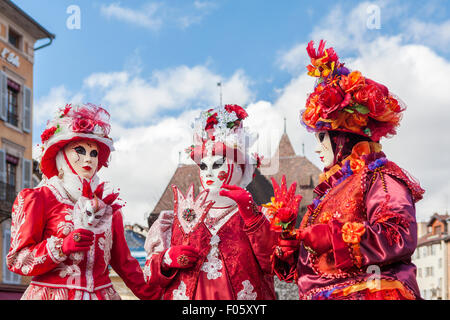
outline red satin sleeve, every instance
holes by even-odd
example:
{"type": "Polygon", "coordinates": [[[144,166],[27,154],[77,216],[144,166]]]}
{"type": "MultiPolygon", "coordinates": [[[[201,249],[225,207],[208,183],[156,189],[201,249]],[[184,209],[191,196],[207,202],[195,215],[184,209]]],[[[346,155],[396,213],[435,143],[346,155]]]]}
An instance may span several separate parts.
{"type": "Polygon", "coordinates": [[[13,272],[26,276],[33,276],[45,274],[56,267],[67,258],[60,249],[62,244],[62,238],[58,238],[54,236],[45,237],[46,215],[45,196],[41,194],[40,189],[24,189],[18,195],[13,205],[11,229],[11,244],[9,252],[6,257],[6,262],[9,269],[13,272]]]}
{"type": "Polygon", "coordinates": [[[401,261],[409,261],[417,245],[417,226],[415,216],[415,206],[408,188],[400,181],[388,175],[378,175],[366,195],[365,204],[367,211],[367,220],[362,224],[364,232],[361,236],[359,242],[351,244],[343,240],[343,225],[337,222],[332,223],[333,245],[336,267],[342,269],[354,266],[383,265],[401,261]]]}
{"type": "Polygon", "coordinates": [[[269,274],[273,274],[271,259],[271,256],[273,252],[273,249],[276,244],[277,239],[277,235],[274,231],[270,229],[270,223],[266,217],[262,213],[260,218],[256,220],[253,224],[249,226],[244,229],[247,235],[256,258],[260,266],[264,273],[269,274]]]}
{"type": "Polygon", "coordinates": [[[112,222],[113,242],[111,253],[111,260],[110,262],[111,266],[121,278],[129,289],[140,299],[145,300],[150,300],[159,299],[161,292],[161,288],[157,286],[149,286],[145,281],[143,272],[137,260],[133,258],[125,239],[122,214],[120,211],[116,211],[113,216],[112,222]]]}

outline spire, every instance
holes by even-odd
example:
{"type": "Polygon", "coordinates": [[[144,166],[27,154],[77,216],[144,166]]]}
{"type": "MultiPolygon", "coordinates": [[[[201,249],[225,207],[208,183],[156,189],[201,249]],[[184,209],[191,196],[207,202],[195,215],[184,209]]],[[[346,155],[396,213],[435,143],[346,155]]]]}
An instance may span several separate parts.
{"type": "Polygon", "coordinates": [[[222,107],[222,82],[217,82],[217,86],[219,87],[219,106],[222,107]]]}
{"type": "Polygon", "coordinates": [[[284,117],[284,134],[287,134],[287,128],[286,121],[286,117],[284,117]]]}
{"type": "Polygon", "coordinates": [[[287,134],[285,133],[283,133],[282,137],[281,137],[277,152],[280,158],[281,157],[287,157],[296,156],[295,150],[294,149],[287,134]]]}

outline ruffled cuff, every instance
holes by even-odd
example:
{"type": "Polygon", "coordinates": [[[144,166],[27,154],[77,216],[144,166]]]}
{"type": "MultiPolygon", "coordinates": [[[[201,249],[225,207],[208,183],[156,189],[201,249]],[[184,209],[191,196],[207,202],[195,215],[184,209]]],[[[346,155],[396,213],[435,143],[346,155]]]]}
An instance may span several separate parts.
{"type": "Polygon", "coordinates": [[[332,242],[335,261],[336,268],[341,269],[347,269],[353,267],[361,268],[363,261],[360,249],[360,243],[362,235],[365,233],[365,227],[363,223],[351,222],[342,223],[336,220],[332,220],[330,223],[332,230],[332,242]]]}
{"type": "Polygon", "coordinates": [[[58,264],[66,260],[67,256],[62,251],[63,240],[64,239],[53,236],[52,236],[48,239],[47,240],[47,245],[46,243],[47,250],[52,261],[58,264]]]}

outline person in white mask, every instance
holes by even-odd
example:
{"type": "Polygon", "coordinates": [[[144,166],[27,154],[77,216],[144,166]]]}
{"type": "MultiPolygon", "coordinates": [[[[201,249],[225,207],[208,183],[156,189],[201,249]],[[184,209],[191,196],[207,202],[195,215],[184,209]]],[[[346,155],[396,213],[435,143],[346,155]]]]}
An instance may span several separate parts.
{"type": "Polygon", "coordinates": [[[245,188],[252,180],[257,161],[253,161],[248,152],[251,140],[243,125],[243,121],[247,116],[246,110],[236,105],[228,105],[203,112],[194,125],[194,144],[187,151],[192,159],[199,167],[200,193],[195,197],[193,184],[185,195],[174,185],[174,212],[163,212],[149,230],[145,247],[148,255],[145,272],[149,284],[160,286],[165,289],[161,299],[217,300],[275,299],[274,285],[270,257],[276,238],[275,232],[270,229],[270,223],[254,202],[252,196],[245,188]]]}
{"type": "Polygon", "coordinates": [[[132,256],[125,240],[121,209],[122,205],[117,201],[118,193],[110,193],[104,197],[106,183],[100,183],[97,173],[102,167],[107,167],[110,152],[114,150],[112,139],[108,137],[110,129],[109,115],[105,109],[92,104],[68,105],[64,108],[59,109],[54,119],[48,122],[47,126],[41,137],[42,143],[40,161],[40,168],[43,174],[43,180],[35,189],[23,189],[18,195],[13,206],[11,232],[11,245],[6,260],[9,270],[24,276],[32,276],[31,282],[21,299],[30,300],[105,300],[120,299],[109,278],[110,265],[139,299],[151,299],[157,293],[145,283],[139,263],[132,256]]]}

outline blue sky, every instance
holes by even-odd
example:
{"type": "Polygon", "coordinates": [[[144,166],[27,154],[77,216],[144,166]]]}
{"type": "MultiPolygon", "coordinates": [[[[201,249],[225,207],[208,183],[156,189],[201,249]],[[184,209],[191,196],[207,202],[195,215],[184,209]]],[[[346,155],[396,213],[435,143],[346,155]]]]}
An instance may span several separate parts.
{"type": "MultiPolygon", "coordinates": [[[[17,4],[56,36],[55,43],[37,53],[35,68],[35,98],[45,94],[54,86],[63,83],[70,89],[77,90],[86,76],[93,72],[121,71],[127,64],[138,63],[144,75],[156,69],[163,69],[182,64],[190,66],[208,63],[210,69],[225,76],[232,74],[234,70],[243,68],[250,79],[259,99],[273,99],[275,94],[273,89],[281,87],[290,80],[290,75],[277,66],[276,61],[280,52],[288,50],[297,43],[306,42],[314,24],[325,19],[327,9],[333,7],[337,1],[261,1],[257,0],[191,1],[95,1],[15,0],[17,4]],[[148,4],[158,4],[158,8],[151,18],[160,22],[159,27],[152,28],[102,15],[102,8],[114,4],[137,11],[148,12],[148,4]],[[71,30],[66,27],[66,21],[70,15],[66,11],[69,6],[75,4],[81,8],[81,30],[71,30]],[[183,27],[178,21],[185,17],[193,20],[191,25],[183,27]],[[196,8],[195,3],[205,3],[205,9],[196,8]]],[[[414,17],[419,15],[437,23],[448,18],[449,2],[427,1],[429,13],[416,9],[425,7],[421,1],[397,1],[404,6],[402,16],[414,17]]],[[[397,31],[399,22],[395,19],[385,22],[382,15],[382,26],[381,30],[373,30],[372,34],[391,34],[397,31]]],[[[346,1],[341,3],[344,11],[351,10],[359,1],[346,1]]]]}
{"type": "Polygon", "coordinates": [[[450,161],[450,152],[436,142],[436,137],[450,137],[448,105],[450,100],[447,94],[450,69],[450,2],[444,1],[293,1],[229,0],[117,1],[15,0],[14,2],[57,37],[52,45],[37,52],[35,57],[34,100],[34,143],[39,143],[39,138],[49,114],[64,103],[77,101],[99,103],[110,109],[117,150],[113,157],[111,167],[103,174],[114,183],[119,181],[123,196],[128,202],[124,220],[144,223],[144,212],[150,211],[176,168],[179,151],[189,144],[190,123],[200,110],[218,103],[217,81],[223,81],[224,101],[245,105],[250,113],[249,122],[260,134],[272,137],[272,146],[276,145],[282,130],[283,117],[288,117],[288,133],[297,152],[301,153],[301,145],[305,142],[306,156],[317,165],[322,166],[313,151],[314,139],[298,124],[298,115],[308,93],[312,90],[313,80],[305,75],[307,41],[313,39],[317,43],[323,38],[336,49],[342,62],[387,85],[407,103],[408,109],[398,136],[387,141],[384,145],[391,158],[416,176],[428,191],[418,216],[425,218],[435,211],[447,210],[450,191],[450,174],[445,167],[450,161]],[[70,15],[66,11],[71,4],[80,7],[80,29],[70,30],[65,24],[70,15]],[[367,27],[374,6],[379,9],[380,29],[367,27]],[[129,166],[136,168],[130,175],[129,166]]]}

